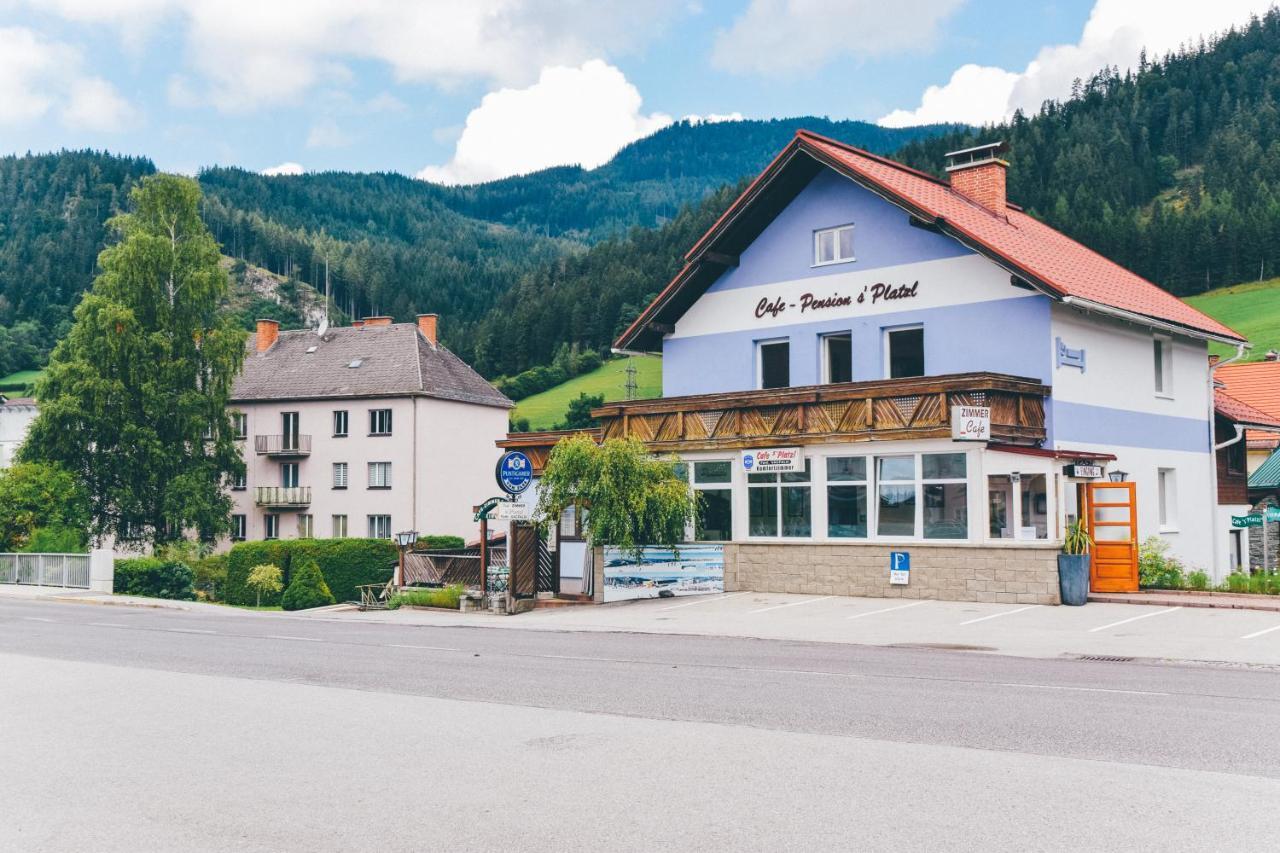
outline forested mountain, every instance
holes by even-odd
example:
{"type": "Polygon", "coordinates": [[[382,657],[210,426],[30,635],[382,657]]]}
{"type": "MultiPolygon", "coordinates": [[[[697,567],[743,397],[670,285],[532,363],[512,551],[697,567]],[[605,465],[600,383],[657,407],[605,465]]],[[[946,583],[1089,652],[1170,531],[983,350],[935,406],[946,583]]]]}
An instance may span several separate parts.
{"type": "Polygon", "coordinates": [[[1034,116],[1016,115],[1011,122],[992,128],[948,134],[910,144],[897,156],[905,162],[940,173],[945,152],[1000,138],[1010,143],[1009,197],[1036,215],[1102,253],[1182,296],[1220,285],[1275,275],[1280,267],[1280,13],[1274,9],[1260,19],[1217,40],[1148,62],[1130,74],[1107,69],[1078,85],[1072,98],[1062,103],[1049,102],[1034,116]]]}

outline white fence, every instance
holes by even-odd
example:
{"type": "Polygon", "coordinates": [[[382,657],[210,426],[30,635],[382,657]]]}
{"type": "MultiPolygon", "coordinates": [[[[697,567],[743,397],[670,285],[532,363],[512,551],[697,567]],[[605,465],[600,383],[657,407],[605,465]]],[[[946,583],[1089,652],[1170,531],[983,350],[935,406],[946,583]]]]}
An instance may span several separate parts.
{"type": "Polygon", "coordinates": [[[96,550],[91,554],[0,553],[0,584],[15,584],[69,588],[92,589],[110,593],[113,579],[114,562],[112,552],[108,550],[96,550]]]}

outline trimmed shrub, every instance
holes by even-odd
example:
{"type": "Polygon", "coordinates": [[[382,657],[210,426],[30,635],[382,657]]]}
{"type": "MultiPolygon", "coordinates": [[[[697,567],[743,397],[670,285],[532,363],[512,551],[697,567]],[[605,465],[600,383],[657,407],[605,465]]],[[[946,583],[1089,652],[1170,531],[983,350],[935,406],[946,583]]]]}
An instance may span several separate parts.
{"type": "Polygon", "coordinates": [[[191,563],[195,576],[194,586],[198,594],[208,601],[219,601],[225,599],[228,557],[224,554],[201,558],[191,563]]]}
{"type": "Polygon", "coordinates": [[[262,564],[252,568],[246,580],[246,587],[254,592],[255,600],[255,606],[261,606],[261,596],[265,593],[270,597],[280,593],[284,589],[282,569],[273,564],[262,564]]]}
{"type": "Polygon", "coordinates": [[[301,610],[334,604],[335,600],[315,560],[307,555],[301,555],[294,558],[294,567],[292,579],[282,598],[282,608],[287,611],[301,610]]]}
{"type": "MultiPolygon", "coordinates": [[[[273,540],[269,541],[242,542],[234,545],[226,555],[227,567],[224,596],[227,603],[238,605],[252,605],[256,603],[256,593],[247,587],[246,582],[251,569],[264,563],[279,566],[287,578],[288,542],[273,540]]],[[[280,604],[279,593],[264,596],[262,604],[272,606],[280,604]]]]}
{"type": "Polygon", "coordinates": [[[190,567],[181,562],[151,557],[144,557],[115,561],[113,591],[122,594],[179,600],[193,600],[195,596],[193,585],[195,575],[190,567]]]}
{"type": "Polygon", "coordinates": [[[425,535],[419,537],[414,547],[415,551],[459,549],[465,547],[465,540],[461,537],[446,535],[425,535]]]}
{"type": "MultiPolygon", "coordinates": [[[[301,556],[309,557],[315,561],[328,587],[337,601],[357,601],[359,596],[356,587],[364,584],[385,583],[391,579],[398,554],[395,544],[389,540],[348,538],[338,539],[274,540],[236,543],[227,554],[226,601],[231,604],[250,605],[255,604],[256,594],[244,584],[251,569],[267,562],[281,568],[286,588],[292,581],[294,565],[301,556]]],[[[276,605],[282,602],[279,594],[263,595],[262,605],[276,605]]],[[[451,542],[462,543],[457,537],[442,537],[451,542]]]]}

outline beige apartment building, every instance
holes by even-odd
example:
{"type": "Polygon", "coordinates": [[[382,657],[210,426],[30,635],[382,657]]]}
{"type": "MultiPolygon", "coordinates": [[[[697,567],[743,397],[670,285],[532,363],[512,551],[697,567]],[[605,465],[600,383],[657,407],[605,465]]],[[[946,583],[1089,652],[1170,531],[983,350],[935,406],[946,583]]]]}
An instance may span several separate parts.
{"type": "Polygon", "coordinates": [[[371,317],[347,327],[282,332],[275,321],[260,320],[232,394],[233,420],[242,442],[247,475],[233,486],[233,539],[364,537],[389,538],[402,529],[472,538],[478,533],[471,508],[494,492],[495,441],[505,436],[512,402],[437,341],[437,315],[427,313],[413,323],[392,323],[390,317],[371,317]]]}

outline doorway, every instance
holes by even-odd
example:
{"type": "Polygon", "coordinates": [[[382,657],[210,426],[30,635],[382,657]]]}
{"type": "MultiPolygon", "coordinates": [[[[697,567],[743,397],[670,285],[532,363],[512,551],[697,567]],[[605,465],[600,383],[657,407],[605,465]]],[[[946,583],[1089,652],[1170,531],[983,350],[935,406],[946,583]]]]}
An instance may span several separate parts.
{"type": "Polygon", "coordinates": [[[1137,592],[1139,588],[1136,484],[1132,482],[1103,482],[1086,484],[1086,518],[1090,537],[1093,541],[1091,552],[1090,590],[1094,592],[1137,592]]]}

